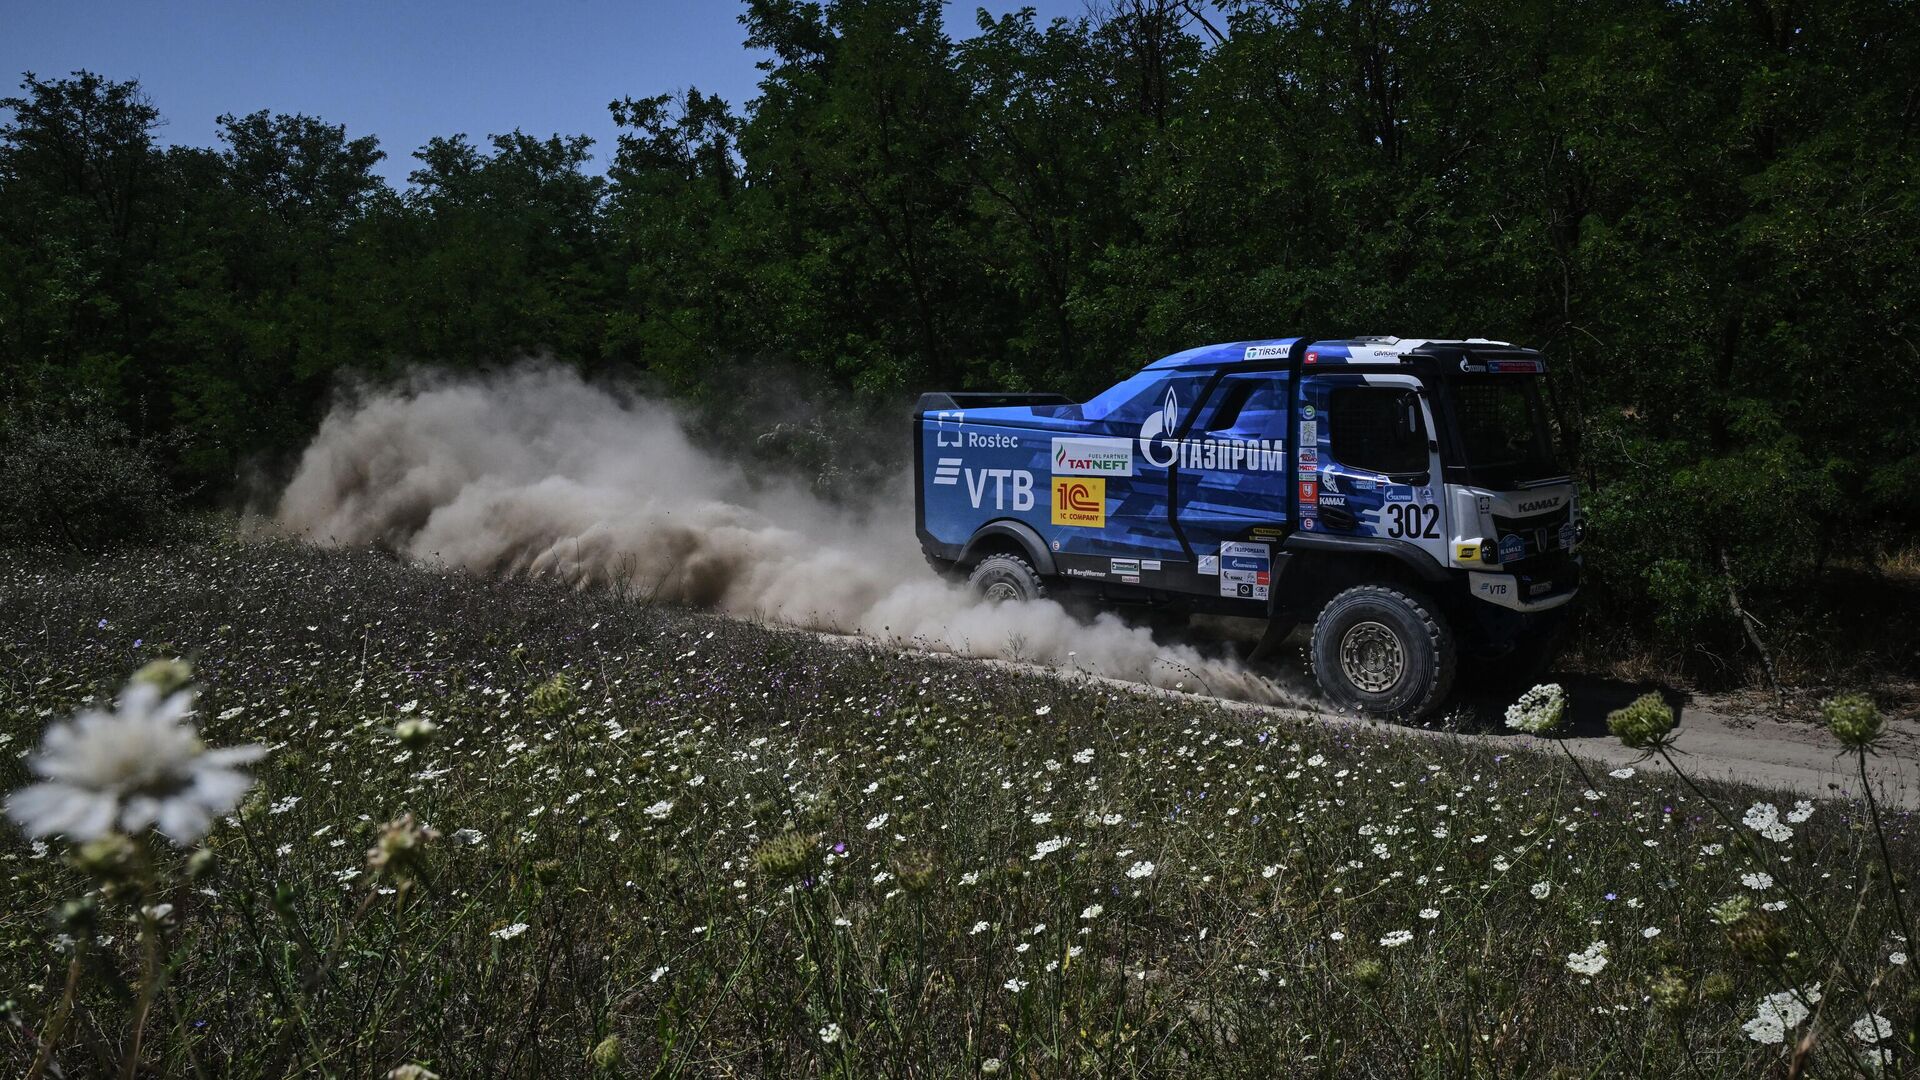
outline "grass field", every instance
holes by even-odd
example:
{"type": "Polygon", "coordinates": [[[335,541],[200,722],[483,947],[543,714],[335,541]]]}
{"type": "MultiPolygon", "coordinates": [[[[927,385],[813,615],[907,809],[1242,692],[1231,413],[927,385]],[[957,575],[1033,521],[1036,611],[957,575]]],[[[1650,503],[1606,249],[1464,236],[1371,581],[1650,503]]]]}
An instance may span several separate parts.
{"type": "Polygon", "coordinates": [[[443,1076],[1706,1076],[1903,1074],[1913,1071],[1920,1001],[1885,867],[1911,874],[1918,850],[1909,815],[1874,824],[1865,807],[1685,783],[1654,771],[1581,774],[1568,760],[1384,729],[1336,728],[1179,698],[906,653],[524,583],[490,583],[402,564],[380,554],[217,539],[90,564],[0,563],[0,791],[22,787],[43,727],[113,697],[132,670],[163,656],[191,660],[205,742],[268,746],[247,801],[192,854],[149,837],[108,857],[5,829],[0,848],[8,902],[0,906],[0,1070],[72,1075],[378,1076],[409,1065],[443,1076]]]}

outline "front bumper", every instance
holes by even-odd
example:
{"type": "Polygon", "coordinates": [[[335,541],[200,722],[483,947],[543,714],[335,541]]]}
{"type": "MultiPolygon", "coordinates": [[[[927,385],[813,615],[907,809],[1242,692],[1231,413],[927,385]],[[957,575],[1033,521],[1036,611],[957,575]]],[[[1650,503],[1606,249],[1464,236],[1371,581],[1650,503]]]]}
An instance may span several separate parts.
{"type": "Polygon", "coordinates": [[[1532,575],[1472,571],[1468,574],[1470,594],[1474,597],[1514,611],[1529,613],[1546,611],[1561,607],[1572,600],[1577,590],[1572,583],[1563,585],[1551,580],[1535,580],[1532,575]]]}

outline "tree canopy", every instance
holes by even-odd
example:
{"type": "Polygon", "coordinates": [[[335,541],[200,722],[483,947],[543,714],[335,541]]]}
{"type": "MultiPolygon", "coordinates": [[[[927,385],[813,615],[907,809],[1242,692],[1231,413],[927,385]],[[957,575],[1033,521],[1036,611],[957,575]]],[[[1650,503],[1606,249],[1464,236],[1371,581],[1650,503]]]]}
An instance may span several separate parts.
{"type": "Polygon", "coordinates": [[[725,396],[741,371],[779,364],[868,403],[902,402],[924,388],[1008,388],[1090,393],[1162,354],[1201,343],[1299,333],[1491,336],[1542,347],[1553,361],[1560,432],[1587,485],[1598,601],[1615,618],[1682,642],[1716,634],[1738,647],[1728,596],[1778,618],[1837,561],[1913,545],[1920,526],[1920,349],[1913,324],[1920,258],[1920,23],[1899,0],[1226,0],[1206,10],[1179,0],[1117,0],[1077,21],[978,13],[976,34],[950,36],[938,0],[747,0],[741,18],[746,43],[769,53],[757,97],[737,106],[694,89],[609,103],[622,132],[601,175],[585,136],[446,135],[415,151],[409,186],[396,191],[374,172],[385,150],[322,119],[257,112],[222,116],[217,148],[160,148],[157,111],[137,85],[90,73],[24,79],[0,129],[0,362],[21,394],[98,391],[137,433],[180,435],[179,479],[216,491],[250,462],[283,460],[305,443],[342,375],[383,377],[415,364],[472,369],[536,351],[595,373],[642,373],[693,402],[725,396]]]}

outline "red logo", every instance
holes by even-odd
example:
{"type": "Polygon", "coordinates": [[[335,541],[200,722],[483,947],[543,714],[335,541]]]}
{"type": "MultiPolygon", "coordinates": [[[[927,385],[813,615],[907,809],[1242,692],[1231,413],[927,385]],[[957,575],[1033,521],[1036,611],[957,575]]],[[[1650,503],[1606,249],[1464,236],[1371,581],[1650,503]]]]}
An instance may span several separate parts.
{"type": "Polygon", "coordinates": [[[1097,513],[1103,509],[1103,503],[1093,497],[1091,485],[1085,482],[1070,482],[1059,487],[1059,493],[1062,509],[1082,513],[1097,513]]]}
{"type": "Polygon", "coordinates": [[[1300,481],[1298,485],[1299,495],[1299,501],[1303,503],[1318,503],[1317,482],[1313,481],[1300,481]]]}

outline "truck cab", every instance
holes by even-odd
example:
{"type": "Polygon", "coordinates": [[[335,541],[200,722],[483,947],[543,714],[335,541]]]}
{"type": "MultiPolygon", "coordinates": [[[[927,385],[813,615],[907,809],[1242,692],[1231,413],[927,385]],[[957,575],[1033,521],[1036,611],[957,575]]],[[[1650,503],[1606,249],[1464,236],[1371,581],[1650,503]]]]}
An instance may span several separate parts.
{"type": "Polygon", "coordinates": [[[1559,625],[1578,589],[1580,528],[1575,487],[1557,461],[1542,388],[1547,366],[1538,352],[1495,341],[1368,338],[1337,340],[1271,339],[1206,346],[1165,357],[1082,403],[1051,395],[936,393],[923,395],[915,411],[916,530],[929,562],[995,601],[1067,596],[1118,607],[1265,619],[1264,651],[1300,624],[1312,626],[1308,654],[1317,683],[1336,706],[1405,720],[1428,716],[1446,701],[1462,656],[1484,660],[1497,672],[1530,679],[1550,660],[1559,625]]]}

